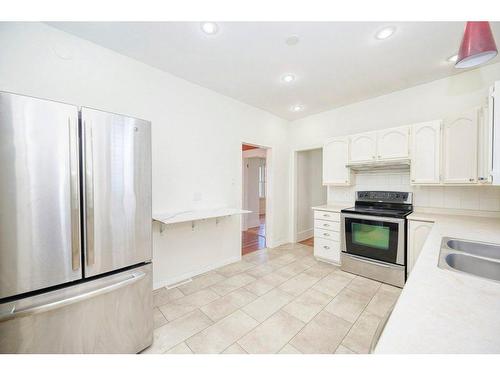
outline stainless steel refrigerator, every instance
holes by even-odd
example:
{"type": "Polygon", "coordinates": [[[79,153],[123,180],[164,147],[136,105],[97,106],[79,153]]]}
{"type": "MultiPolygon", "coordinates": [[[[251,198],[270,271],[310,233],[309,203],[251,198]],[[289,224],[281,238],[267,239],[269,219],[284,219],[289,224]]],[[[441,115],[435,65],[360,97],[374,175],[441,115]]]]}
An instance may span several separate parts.
{"type": "Polygon", "coordinates": [[[150,123],[143,120],[73,105],[8,93],[0,92],[0,353],[136,353],[151,344],[153,327],[152,311],[151,180],[151,137],[150,123]]]}

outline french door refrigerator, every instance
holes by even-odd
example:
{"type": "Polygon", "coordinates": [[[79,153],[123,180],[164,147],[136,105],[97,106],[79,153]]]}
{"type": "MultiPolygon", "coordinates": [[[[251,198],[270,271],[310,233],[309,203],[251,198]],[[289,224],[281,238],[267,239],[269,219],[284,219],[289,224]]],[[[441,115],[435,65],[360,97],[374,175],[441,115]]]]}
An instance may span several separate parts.
{"type": "Polygon", "coordinates": [[[83,107],[8,93],[0,92],[0,353],[136,353],[151,344],[153,327],[152,310],[151,221],[151,146],[150,123],[143,120],[83,107]]]}

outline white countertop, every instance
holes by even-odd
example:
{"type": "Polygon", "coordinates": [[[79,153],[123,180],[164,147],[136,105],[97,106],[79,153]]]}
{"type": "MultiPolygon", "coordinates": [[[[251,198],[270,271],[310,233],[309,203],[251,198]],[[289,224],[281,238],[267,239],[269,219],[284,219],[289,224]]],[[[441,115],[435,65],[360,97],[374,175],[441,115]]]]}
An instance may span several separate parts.
{"type": "Polygon", "coordinates": [[[170,212],[156,213],[153,214],[153,219],[160,222],[164,224],[172,224],[193,221],[202,220],[219,217],[235,215],[239,215],[247,213],[251,213],[252,211],[245,210],[234,208],[216,208],[214,209],[192,210],[170,212]]]}
{"type": "Polygon", "coordinates": [[[312,207],[313,210],[318,210],[334,212],[340,212],[342,209],[351,207],[354,205],[350,203],[328,203],[328,204],[317,206],[312,207]]]}
{"type": "Polygon", "coordinates": [[[500,353],[500,283],[466,274],[441,269],[437,267],[440,250],[441,239],[446,236],[487,242],[500,243],[500,218],[490,218],[416,212],[408,218],[418,220],[427,220],[435,222],[427,240],[376,347],[375,353],[391,354],[406,353],[500,353]]]}

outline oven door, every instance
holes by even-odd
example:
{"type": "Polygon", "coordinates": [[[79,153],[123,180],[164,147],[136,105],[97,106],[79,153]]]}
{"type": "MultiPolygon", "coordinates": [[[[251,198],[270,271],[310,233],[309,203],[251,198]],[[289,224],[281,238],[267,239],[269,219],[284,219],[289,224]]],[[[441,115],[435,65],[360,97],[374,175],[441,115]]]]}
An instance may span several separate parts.
{"type": "Polygon", "coordinates": [[[342,214],[343,237],[342,240],[342,251],[351,254],[390,263],[405,265],[405,219],[400,219],[365,215],[347,214],[342,214]]]}

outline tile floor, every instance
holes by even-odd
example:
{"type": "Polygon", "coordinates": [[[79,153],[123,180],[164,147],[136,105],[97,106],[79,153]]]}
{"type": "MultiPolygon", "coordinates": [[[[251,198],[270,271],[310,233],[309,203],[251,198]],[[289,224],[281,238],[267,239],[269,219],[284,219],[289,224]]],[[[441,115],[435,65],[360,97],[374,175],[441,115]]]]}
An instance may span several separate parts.
{"type": "Polygon", "coordinates": [[[315,353],[334,353],[339,354],[368,353],[373,336],[384,315],[392,308],[400,293],[401,289],[341,271],[338,267],[314,259],[312,248],[301,244],[287,244],[273,249],[263,249],[243,256],[242,260],[194,278],[192,282],[170,289],[162,288],[154,291],[154,343],[142,353],[188,354],[201,353],[243,354],[250,353],[315,353]]]}

